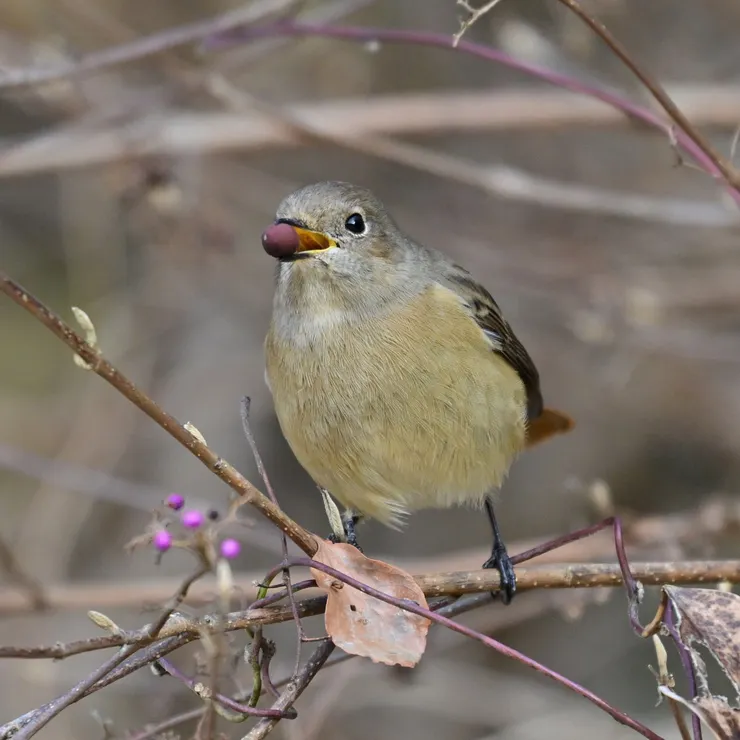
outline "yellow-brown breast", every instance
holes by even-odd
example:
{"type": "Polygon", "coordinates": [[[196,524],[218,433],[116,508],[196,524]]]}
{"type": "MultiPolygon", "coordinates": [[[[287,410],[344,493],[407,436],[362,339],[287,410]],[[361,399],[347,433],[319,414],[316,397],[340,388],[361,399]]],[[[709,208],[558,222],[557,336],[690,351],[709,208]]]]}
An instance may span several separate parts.
{"type": "Polygon", "coordinates": [[[388,525],[397,525],[407,511],[481,501],[486,494],[501,484],[511,464],[524,445],[526,425],[526,393],[517,372],[491,349],[490,343],[453,292],[435,285],[406,306],[354,326],[324,320],[324,331],[312,332],[315,341],[296,343],[284,340],[272,327],[266,340],[266,369],[280,426],[297,459],[317,483],[331,492],[340,502],[388,525]]]}

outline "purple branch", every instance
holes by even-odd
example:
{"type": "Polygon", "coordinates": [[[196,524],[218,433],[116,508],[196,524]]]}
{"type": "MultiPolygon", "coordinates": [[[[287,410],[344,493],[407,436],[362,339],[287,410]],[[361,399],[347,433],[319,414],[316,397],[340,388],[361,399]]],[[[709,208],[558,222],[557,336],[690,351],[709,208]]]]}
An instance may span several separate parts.
{"type": "Polygon", "coordinates": [[[463,40],[455,46],[453,36],[434,32],[317,24],[287,21],[268,25],[244,27],[208,37],[202,45],[205,50],[218,49],[236,43],[271,37],[326,37],[361,43],[376,42],[411,44],[441,48],[464,53],[503,65],[540,79],[552,85],[594,98],[633,117],[666,134],[670,141],[692,158],[700,167],[715,178],[725,181],[725,186],[735,202],[740,206],[740,191],[727,182],[721,171],[713,161],[691,137],[658,114],[629,100],[618,93],[582,81],[539,65],[522,61],[492,47],[463,40]]]}
{"type": "Polygon", "coordinates": [[[598,523],[575,531],[541,544],[527,551],[513,556],[511,560],[514,565],[534,558],[570,543],[584,538],[611,527],[613,531],[616,555],[627,593],[629,621],[637,636],[644,637],[644,627],[639,620],[638,608],[642,597],[642,588],[632,574],[624,546],[623,531],[620,517],[609,517],[598,523]]]}
{"type": "Polygon", "coordinates": [[[604,711],[619,723],[629,727],[650,740],[664,740],[663,738],[639,722],[612,706],[592,692],[523,654],[494,639],[423,607],[412,601],[391,596],[367,585],[327,565],[306,557],[291,557],[287,564],[291,566],[314,568],[321,571],[366,594],[442,625],[454,631],[476,640],[495,650],[506,657],[513,659],[533,669],[583,697],[604,711]]]}
{"type": "MultiPolygon", "coordinates": [[[[663,618],[663,623],[674,642],[680,658],[689,686],[690,698],[695,699],[698,694],[698,687],[695,670],[688,649],[683,643],[678,632],[678,628],[675,614],[672,602],[668,598],[663,618]]],[[[702,734],[701,721],[698,715],[692,712],[691,717],[694,740],[702,740],[702,734]]]]}
{"type": "MultiPolygon", "coordinates": [[[[284,711],[273,709],[260,709],[240,703],[221,694],[217,693],[211,698],[226,708],[240,714],[263,717],[270,717],[282,719],[293,719],[298,715],[293,711],[284,711]]],[[[195,689],[198,682],[190,678],[179,670],[173,663],[166,659],[162,658],[158,662],[167,673],[182,682],[195,693],[202,697],[195,689]]]]}

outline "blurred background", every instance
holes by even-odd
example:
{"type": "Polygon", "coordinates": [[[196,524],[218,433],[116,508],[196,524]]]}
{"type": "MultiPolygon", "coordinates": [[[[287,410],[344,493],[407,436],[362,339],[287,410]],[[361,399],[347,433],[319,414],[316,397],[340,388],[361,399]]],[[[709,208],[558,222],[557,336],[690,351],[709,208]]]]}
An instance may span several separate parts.
{"type": "MultiPolygon", "coordinates": [[[[281,437],[263,378],[262,342],[269,321],[274,266],[258,241],[281,198],[299,186],[326,178],[347,180],[373,188],[411,237],[452,254],[491,290],[540,369],[546,401],[577,418],[577,430],[522,457],[505,485],[498,516],[511,550],[592,522],[612,506],[635,523],[634,559],[737,555],[731,536],[740,472],[740,260],[737,212],[708,175],[679,160],[667,137],[601,105],[482,59],[431,47],[276,38],[205,51],[188,44],[142,60],[31,88],[0,90],[0,253],[2,268],[71,322],[73,304],[92,316],[105,355],[177,418],[193,422],[216,451],[259,482],[240,423],[239,399],[251,396],[253,430],[282,507],[303,525],[324,535],[328,529],[320,498],[281,437]],[[412,162],[387,145],[390,139],[414,146],[412,162]]],[[[9,300],[0,300],[0,538],[19,566],[59,601],[51,612],[33,613],[8,573],[0,575],[0,644],[52,644],[95,634],[85,611],[99,608],[128,630],[138,628],[193,567],[185,554],[170,553],[159,566],[150,550],[125,554],[124,543],[144,530],[166,493],[176,490],[194,504],[224,509],[229,492],[186,451],[99,378],[77,369],[67,348],[9,300]]],[[[370,740],[380,736],[464,740],[634,736],[584,701],[457,635],[435,631],[425,658],[415,671],[392,670],[357,659],[324,672],[298,703],[299,721],[281,723],[274,737],[370,740]]],[[[461,618],[592,689],[669,737],[677,736],[668,711],[656,703],[652,647],[631,635],[622,593],[523,593],[508,609],[496,603],[461,618]]],[[[722,152],[729,153],[740,117],[740,5],[724,2],[594,0],[586,4],[668,90],[722,152]]],[[[244,6],[229,1],[5,0],[0,9],[0,69],[64,66],[87,53],[244,6]]],[[[465,36],[579,80],[614,89],[650,108],[648,96],[597,38],[554,0],[501,3],[465,36]]],[[[199,704],[177,681],[141,671],[65,711],[38,737],[81,740],[120,736],[199,704]]],[[[472,510],[419,513],[402,534],[369,523],[360,530],[364,550],[421,572],[474,568],[485,558],[490,537],[485,517],[472,510]]],[[[315,21],[455,33],[463,12],[452,0],[323,2],[272,2],[273,10],[315,21]]],[[[0,720],[6,722],[66,690],[103,660],[95,652],[60,662],[5,660],[0,671],[0,720]]],[[[256,577],[281,559],[278,534],[256,515],[235,570],[256,577]]],[[[285,626],[267,631],[279,643],[273,676],[289,675],[294,659],[294,631],[285,626]]],[[[607,539],[573,557],[611,560],[607,539]]],[[[242,737],[246,727],[220,723],[225,737],[242,737]]],[[[176,656],[183,670],[194,671],[192,652],[176,656]]],[[[322,622],[307,620],[308,633],[322,635],[322,622]]],[[[193,722],[174,731],[190,738],[193,722]]],[[[252,3],[256,16],[271,3],[252,3]]],[[[652,617],[653,593],[643,615],[652,617]]]]}

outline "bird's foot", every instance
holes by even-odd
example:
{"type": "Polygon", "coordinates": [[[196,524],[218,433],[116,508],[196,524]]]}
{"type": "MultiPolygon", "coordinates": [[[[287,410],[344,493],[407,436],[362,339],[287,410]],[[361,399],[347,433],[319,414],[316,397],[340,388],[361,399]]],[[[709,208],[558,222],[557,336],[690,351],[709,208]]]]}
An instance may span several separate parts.
{"type": "Polygon", "coordinates": [[[363,551],[358,542],[356,532],[356,526],[362,517],[348,509],[342,516],[342,523],[344,531],[344,537],[340,538],[337,534],[333,533],[329,535],[327,539],[333,543],[344,542],[353,546],[362,553],[363,551]]]}
{"type": "Polygon", "coordinates": [[[516,577],[513,565],[504,545],[497,542],[494,546],[491,557],[482,565],[483,569],[497,569],[499,573],[501,586],[499,591],[492,592],[494,596],[500,596],[503,603],[507,605],[511,602],[516,592],[516,577]]]}

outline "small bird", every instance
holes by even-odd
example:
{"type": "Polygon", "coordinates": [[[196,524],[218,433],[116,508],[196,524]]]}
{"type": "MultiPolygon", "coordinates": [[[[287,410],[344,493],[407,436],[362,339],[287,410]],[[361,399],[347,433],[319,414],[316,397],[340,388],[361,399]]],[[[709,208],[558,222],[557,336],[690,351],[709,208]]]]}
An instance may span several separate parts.
{"type": "Polygon", "coordinates": [[[347,509],[342,517],[346,541],[356,545],[355,524],[365,516],[399,529],[409,512],[464,504],[485,505],[493,531],[492,555],[482,567],[499,570],[503,602],[509,603],[516,590],[515,574],[494,515],[491,495],[502,483],[513,461],[523,449],[574,426],[569,416],[543,407],[538,371],[491,296],[467,271],[440,252],[419,245],[401,232],[382,204],[369,190],[343,182],[322,182],[304,187],[287,196],[277,208],[276,220],[262,235],[263,249],[278,262],[271,324],[265,342],[266,378],[281,429],[296,458],[321,489],[329,492],[347,509]]]}

